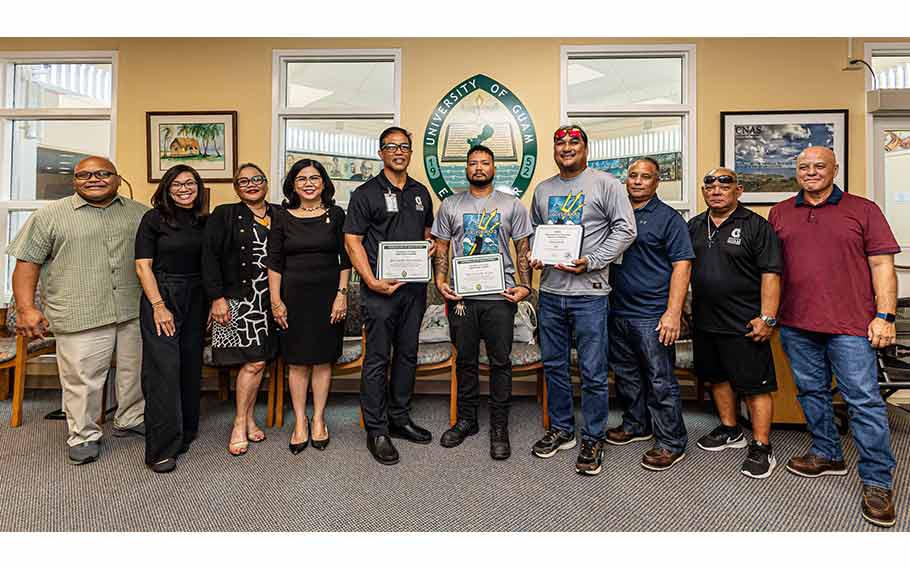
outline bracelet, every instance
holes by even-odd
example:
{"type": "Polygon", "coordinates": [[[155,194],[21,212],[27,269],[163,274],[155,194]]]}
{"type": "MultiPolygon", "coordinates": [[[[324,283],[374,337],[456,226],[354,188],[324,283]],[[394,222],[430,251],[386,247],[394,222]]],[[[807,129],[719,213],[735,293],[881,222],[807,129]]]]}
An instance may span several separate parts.
{"type": "Polygon", "coordinates": [[[162,299],[152,303],[151,304],[153,308],[159,306],[157,305],[162,305],[164,304],[164,300],[162,299]]]}
{"type": "Polygon", "coordinates": [[[525,288],[528,292],[530,295],[531,293],[532,295],[533,291],[529,286],[521,284],[517,284],[515,287],[525,288]]]}
{"type": "Polygon", "coordinates": [[[277,303],[279,304],[273,303],[272,302],[271,307],[274,309],[279,308],[284,304],[282,303],[277,303]]]}

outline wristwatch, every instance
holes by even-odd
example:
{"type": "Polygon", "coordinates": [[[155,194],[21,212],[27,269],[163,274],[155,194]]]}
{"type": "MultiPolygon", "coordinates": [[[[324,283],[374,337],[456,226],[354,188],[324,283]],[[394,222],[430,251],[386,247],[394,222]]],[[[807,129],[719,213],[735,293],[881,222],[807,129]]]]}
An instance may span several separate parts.
{"type": "Polygon", "coordinates": [[[766,325],[773,328],[777,325],[778,321],[776,317],[772,316],[765,315],[761,315],[760,318],[766,325]]]}
{"type": "Polygon", "coordinates": [[[338,293],[345,294],[347,293],[347,289],[346,287],[344,288],[339,288],[337,291],[338,293]]]}
{"type": "Polygon", "coordinates": [[[894,323],[896,319],[896,314],[892,313],[876,312],[876,317],[884,320],[889,323],[894,323]]]}

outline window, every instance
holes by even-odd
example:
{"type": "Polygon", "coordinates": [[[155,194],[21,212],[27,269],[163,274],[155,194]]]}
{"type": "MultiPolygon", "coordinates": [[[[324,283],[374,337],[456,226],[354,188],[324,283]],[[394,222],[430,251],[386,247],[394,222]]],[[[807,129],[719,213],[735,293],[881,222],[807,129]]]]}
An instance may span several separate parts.
{"type": "Polygon", "coordinates": [[[352,190],[382,169],[382,163],[378,156],[378,136],[384,129],[399,122],[400,49],[385,50],[276,50],[273,55],[273,99],[274,115],[273,130],[272,197],[277,203],[282,200],[281,185],[285,174],[293,163],[302,158],[316,159],[324,165],[336,188],[335,200],[342,206],[346,206],[352,190]]]}
{"type": "Polygon", "coordinates": [[[695,191],[697,174],[695,170],[695,46],[656,45],[652,46],[562,46],[561,100],[562,122],[580,124],[589,136],[588,166],[609,172],[622,181],[630,163],[641,156],[651,156],[661,164],[660,198],[687,216],[695,211],[695,191]]]}
{"type": "MultiPolygon", "coordinates": [[[[98,155],[113,158],[116,52],[50,52],[32,53],[0,52],[0,245],[5,249],[27,220],[31,213],[49,202],[72,194],[72,173],[76,163],[87,156],[98,155]]],[[[3,283],[2,299],[5,303],[11,295],[11,273],[16,259],[7,258],[0,265],[0,279],[3,283]]]]}

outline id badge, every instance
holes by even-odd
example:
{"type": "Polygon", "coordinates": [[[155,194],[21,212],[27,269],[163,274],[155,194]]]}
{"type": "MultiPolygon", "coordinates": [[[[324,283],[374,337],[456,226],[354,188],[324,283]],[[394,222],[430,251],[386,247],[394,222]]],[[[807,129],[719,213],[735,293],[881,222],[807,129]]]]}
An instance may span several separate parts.
{"type": "Polygon", "coordinates": [[[396,213],[399,211],[398,206],[398,202],[397,198],[394,194],[390,193],[384,193],[386,209],[388,213],[396,213]]]}

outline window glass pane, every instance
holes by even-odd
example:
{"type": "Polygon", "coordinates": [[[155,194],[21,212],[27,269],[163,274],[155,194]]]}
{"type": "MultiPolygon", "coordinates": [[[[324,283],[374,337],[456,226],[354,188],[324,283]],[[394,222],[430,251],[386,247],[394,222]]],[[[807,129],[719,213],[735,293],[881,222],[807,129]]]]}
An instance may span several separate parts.
{"type": "Polygon", "coordinates": [[[881,89],[910,88],[910,55],[905,55],[901,56],[873,56],[871,64],[877,80],[877,88],[881,89]]]}
{"type": "MultiPolygon", "coordinates": [[[[393,124],[392,119],[342,119],[338,120],[290,120],[286,121],[285,144],[285,173],[298,159],[307,158],[318,160],[326,169],[336,188],[335,199],[342,205],[347,203],[351,191],[363,182],[381,171],[382,163],[378,155],[379,136],[383,130],[393,124]]],[[[412,160],[411,167],[417,167],[412,160]]]]}
{"type": "Polygon", "coordinates": [[[589,107],[602,107],[643,104],[682,104],[682,57],[644,58],[592,58],[570,57],[567,63],[568,104],[589,107]]]}
{"type": "Polygon", "coordinates": [[[49,63],[45,64],[15,64],[14,108],[102,108],[111,106],[112,73],[112,65],[108,63],[49,63]]]}
{"type": "Polygon", "coordinates": [[[91,155],[108,156],[110,149],[110,120],[40,120],[36,121],[12,121],[12,172],[10,200],[52,200],[72,194],[72,175],[75,164],[83,158],[91,155]]]}
{"type": "Polygon", "coordinates": [[[649,156],[657,160],[661,167],[661,180],[658,190],[659,197],[665,201],[681,201],[683,197],[682,182],[683,178],[682,129],[682,117],[640,117],[578,118],[570,121],[583,126],[589,137],[588,166],[610,173],[624,183],[629,165],[640,157],[649,156]]]}
{"type": "Polygon", "coordinates": [[[372,62],[344,61],[346,62],[305,62],[287,63],[287,82],[286,103],[287,107],[306,108],[307,112],[345,112],[354,109],[373,109],[377,112],[388,112],[394,107],[394,63],[390,61],[372,62]]]}
{"type": "Polygon", "coordinates": [[[884,167],[885,205],[884,210],[896,238],[901,245],[905,247],[910,246],[910,129],[905,130],[886,130],[884,144],[884,167]]]}
{"type": "MultiPolygon", "coordinates": [[[[33,211],[31,210],[8,211],[8,227],[6,244],[11,243],[33,211]]],[[[7,255],[6,260],[7,269],[6,271],[5,294],[10,294],[12,290],[11,281],[12,283],[12,273],[16,263],[16,259],[7,255]]]]}

